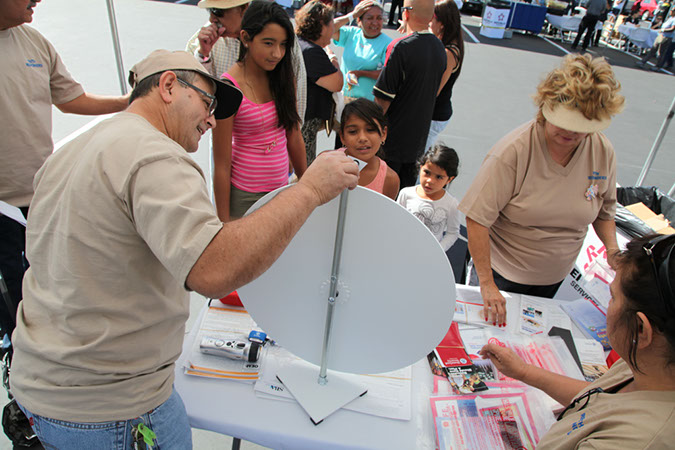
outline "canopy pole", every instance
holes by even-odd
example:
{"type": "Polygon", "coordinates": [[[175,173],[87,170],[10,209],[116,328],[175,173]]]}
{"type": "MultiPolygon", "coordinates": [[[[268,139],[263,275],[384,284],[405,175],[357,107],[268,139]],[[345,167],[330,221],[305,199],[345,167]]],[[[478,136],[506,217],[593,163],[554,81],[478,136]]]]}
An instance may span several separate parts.
{"type": "MultiPolygon", "coordinates": [[[[668,113],[661,126],[661,127],[643,167],[641,172],[635,184],[637,186],[641,186],[651,166],[661,144],[670,123],[670,122],[675,114],[675,96],[668,113]]],[[[673,191],[674,185],[670,193],[673,191]]]]}
{"type": "Polygon", "coordinates": [[[120,86],[123,95],[126,95],[128,91],[127,88],[125,72],[124,70],[117,26],[113,0],[106,0],[109,20],[115,55],[120,86]]]}

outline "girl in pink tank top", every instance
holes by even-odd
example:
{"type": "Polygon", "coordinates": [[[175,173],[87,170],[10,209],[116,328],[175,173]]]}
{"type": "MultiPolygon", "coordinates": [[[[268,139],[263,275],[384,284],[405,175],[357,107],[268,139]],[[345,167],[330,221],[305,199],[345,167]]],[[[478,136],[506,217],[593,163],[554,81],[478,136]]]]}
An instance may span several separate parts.
{"type": "Polygon", "coordinates": [[[289,173],[289,159],[299,179],[306,169],[306,156],[299,125],[300,121],[296,106],[295,84],[288,81],[295,79],[290,53],[295,39],[292,24],[283,8],[273,2],[256,1],[249,5],[242,19],[241,44],[238,61],[223,75],[243,92],[244,97],[238,112],[233,117],[218,121],[213,131],[214,185],[215,200],[219,218],[224,222],[242,216],[252,204],[267,193],[287,184],[289,173]]]}
{"type": "Polygon", "coordinates": [[[347,155],[368,163],[360,172],[358,184],[375,191],[395,200],[399,189],[399,177],[378,155],[381,151],[381,147],[387,137],[386,119],[381,107],[373,102],[364,98],[360,98],[345,105],[341,118],[339,134],[342,142],[345,146],[343,149],[347,155]]]}

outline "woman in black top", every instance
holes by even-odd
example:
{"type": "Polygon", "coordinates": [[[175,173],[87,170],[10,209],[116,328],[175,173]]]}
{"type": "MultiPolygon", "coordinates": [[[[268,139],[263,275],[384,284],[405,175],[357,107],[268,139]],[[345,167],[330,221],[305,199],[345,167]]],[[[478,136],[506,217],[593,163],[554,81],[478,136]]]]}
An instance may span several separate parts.
{"type": "Polygon", "coordinates": [[[451,98],[453,86],[460,73],[464,55],[464,45],[462,35],[460,15],[454,0],[444,0],[434,6],[434,15],[430,24],[430,29],[434,35],[440,39],[444,45],[447,58],[447,67],[443,75],[435,105],[429,132],[426,144],[425,151],[434,145],[439,134],[446,126],[452,114],[451,98]]]}
{"type": "Polygon", "coordinates": [[[343,78],[337,57],[331,52],[330,56],[325,49],[329,44],[334,31],[333,18],[334,14],[333,10],[317,0],[313,0],[301,8],[295,15],[296,25],[295,30],[301,47],[307,75],[307,105],[302,132],[307,154],[308,165],[316,158],[316,138],[318,130],[325,125],[325,121],[331,119],[333,101],[331,93],[341,91],[343,84],[343,78]]]}

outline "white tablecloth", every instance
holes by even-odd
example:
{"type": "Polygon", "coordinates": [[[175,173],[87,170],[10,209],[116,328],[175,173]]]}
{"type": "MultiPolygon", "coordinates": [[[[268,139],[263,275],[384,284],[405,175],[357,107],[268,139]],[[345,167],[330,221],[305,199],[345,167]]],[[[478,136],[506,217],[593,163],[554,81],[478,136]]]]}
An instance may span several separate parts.
{"type": "MultiPolygon", "coordinates": [[[[639,28],[634,25],[630,24],[623,24],[618,26],[617,30],[624,35],[629,39],[630,39],[639,28]]],[[[658,35],[660,30],[653,30],[649,29],[650,33],[646,42],[647,48],[651,48],[654,44],[654,42],[658,35]]]]}
{"type": "Polygon", "coordinates": [[[396,448],[433,450],[435,446],[434,426],[431,421],[429,398],[432,387],[432,376],[426,358],[413,365],[413,384],[412,421],[388,419],[341,409],[328,417],[316,427],[298,403],[260,398],[255,395],[252,384],[210,379],[183,374],[182,359],[190,350],[206,306],[190,333],[185,339],[182,356],[176,364],[175,387],[183,399],[192,427],[218,432],[275,449],[391,449],[396,448]]]}
{"type": "MultiPolygon", "coordinates": [[[[578,30],[582,17],[581,15],[569,16],[559,16],[551,14],[547,14],[546,19],[552,26],[562,31],[578,31],[578,30]]],[[[600,31],[602,28],[602,22],[597,22],[595,29],[600,31]]]]}
{"type": "MultiPolygon", "coordinates": [[[[188,355],[207,307],[205,306],[192,330],[185,340],[181,357],[176,364],[175,387],[184,401],[191,426],[217,432],[276,449],[388,449],[434,450],[435,446],[435,435],[429,400],[432,389],[432,376],[426,358],[413,365],[412,420],[406,421],[383,418],[342,409],[331,415],[318,425],[313,425],[304,411],[298,403],[259,398],[254,394],[253,385],[232,381],[216,380],[183,374],[182,360],[188,355]]],[[[520,294],[510,294],[507,300],[508,332],[516,332],[521,298],[520,294]]],[[[476,289],[457,284],[458,291],[476,289]]],[[[581,337],[581,332],[573,325],[573,335],[581,337]]],[[[562,304],[562,300],[548,300],[554,304],[562,304]]]]}

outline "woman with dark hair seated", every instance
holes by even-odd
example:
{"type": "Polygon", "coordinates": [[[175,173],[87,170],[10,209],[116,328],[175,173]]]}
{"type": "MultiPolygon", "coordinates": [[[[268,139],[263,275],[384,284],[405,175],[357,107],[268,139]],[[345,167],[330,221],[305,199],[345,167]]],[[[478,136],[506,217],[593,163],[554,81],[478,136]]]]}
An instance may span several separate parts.
{"type": "Polygon", "coordinates": [[[539,442],[538,449],[658,449],[673,448],[675,441],[675,290],[675,235],[651,235],[630,241],[626,250],[618,254],[616,259],[617,273],[610,289],[612,296],[607,313],[607,330],[611,345],[621,358],[607,373],[592,383],[569,378],[526,364],[509,349],[491,343],[483,347],[480,354],[490,359],[502,373],[540,389],[564,405],[569,405],[558,417],[558,421],[539,442]]]}

